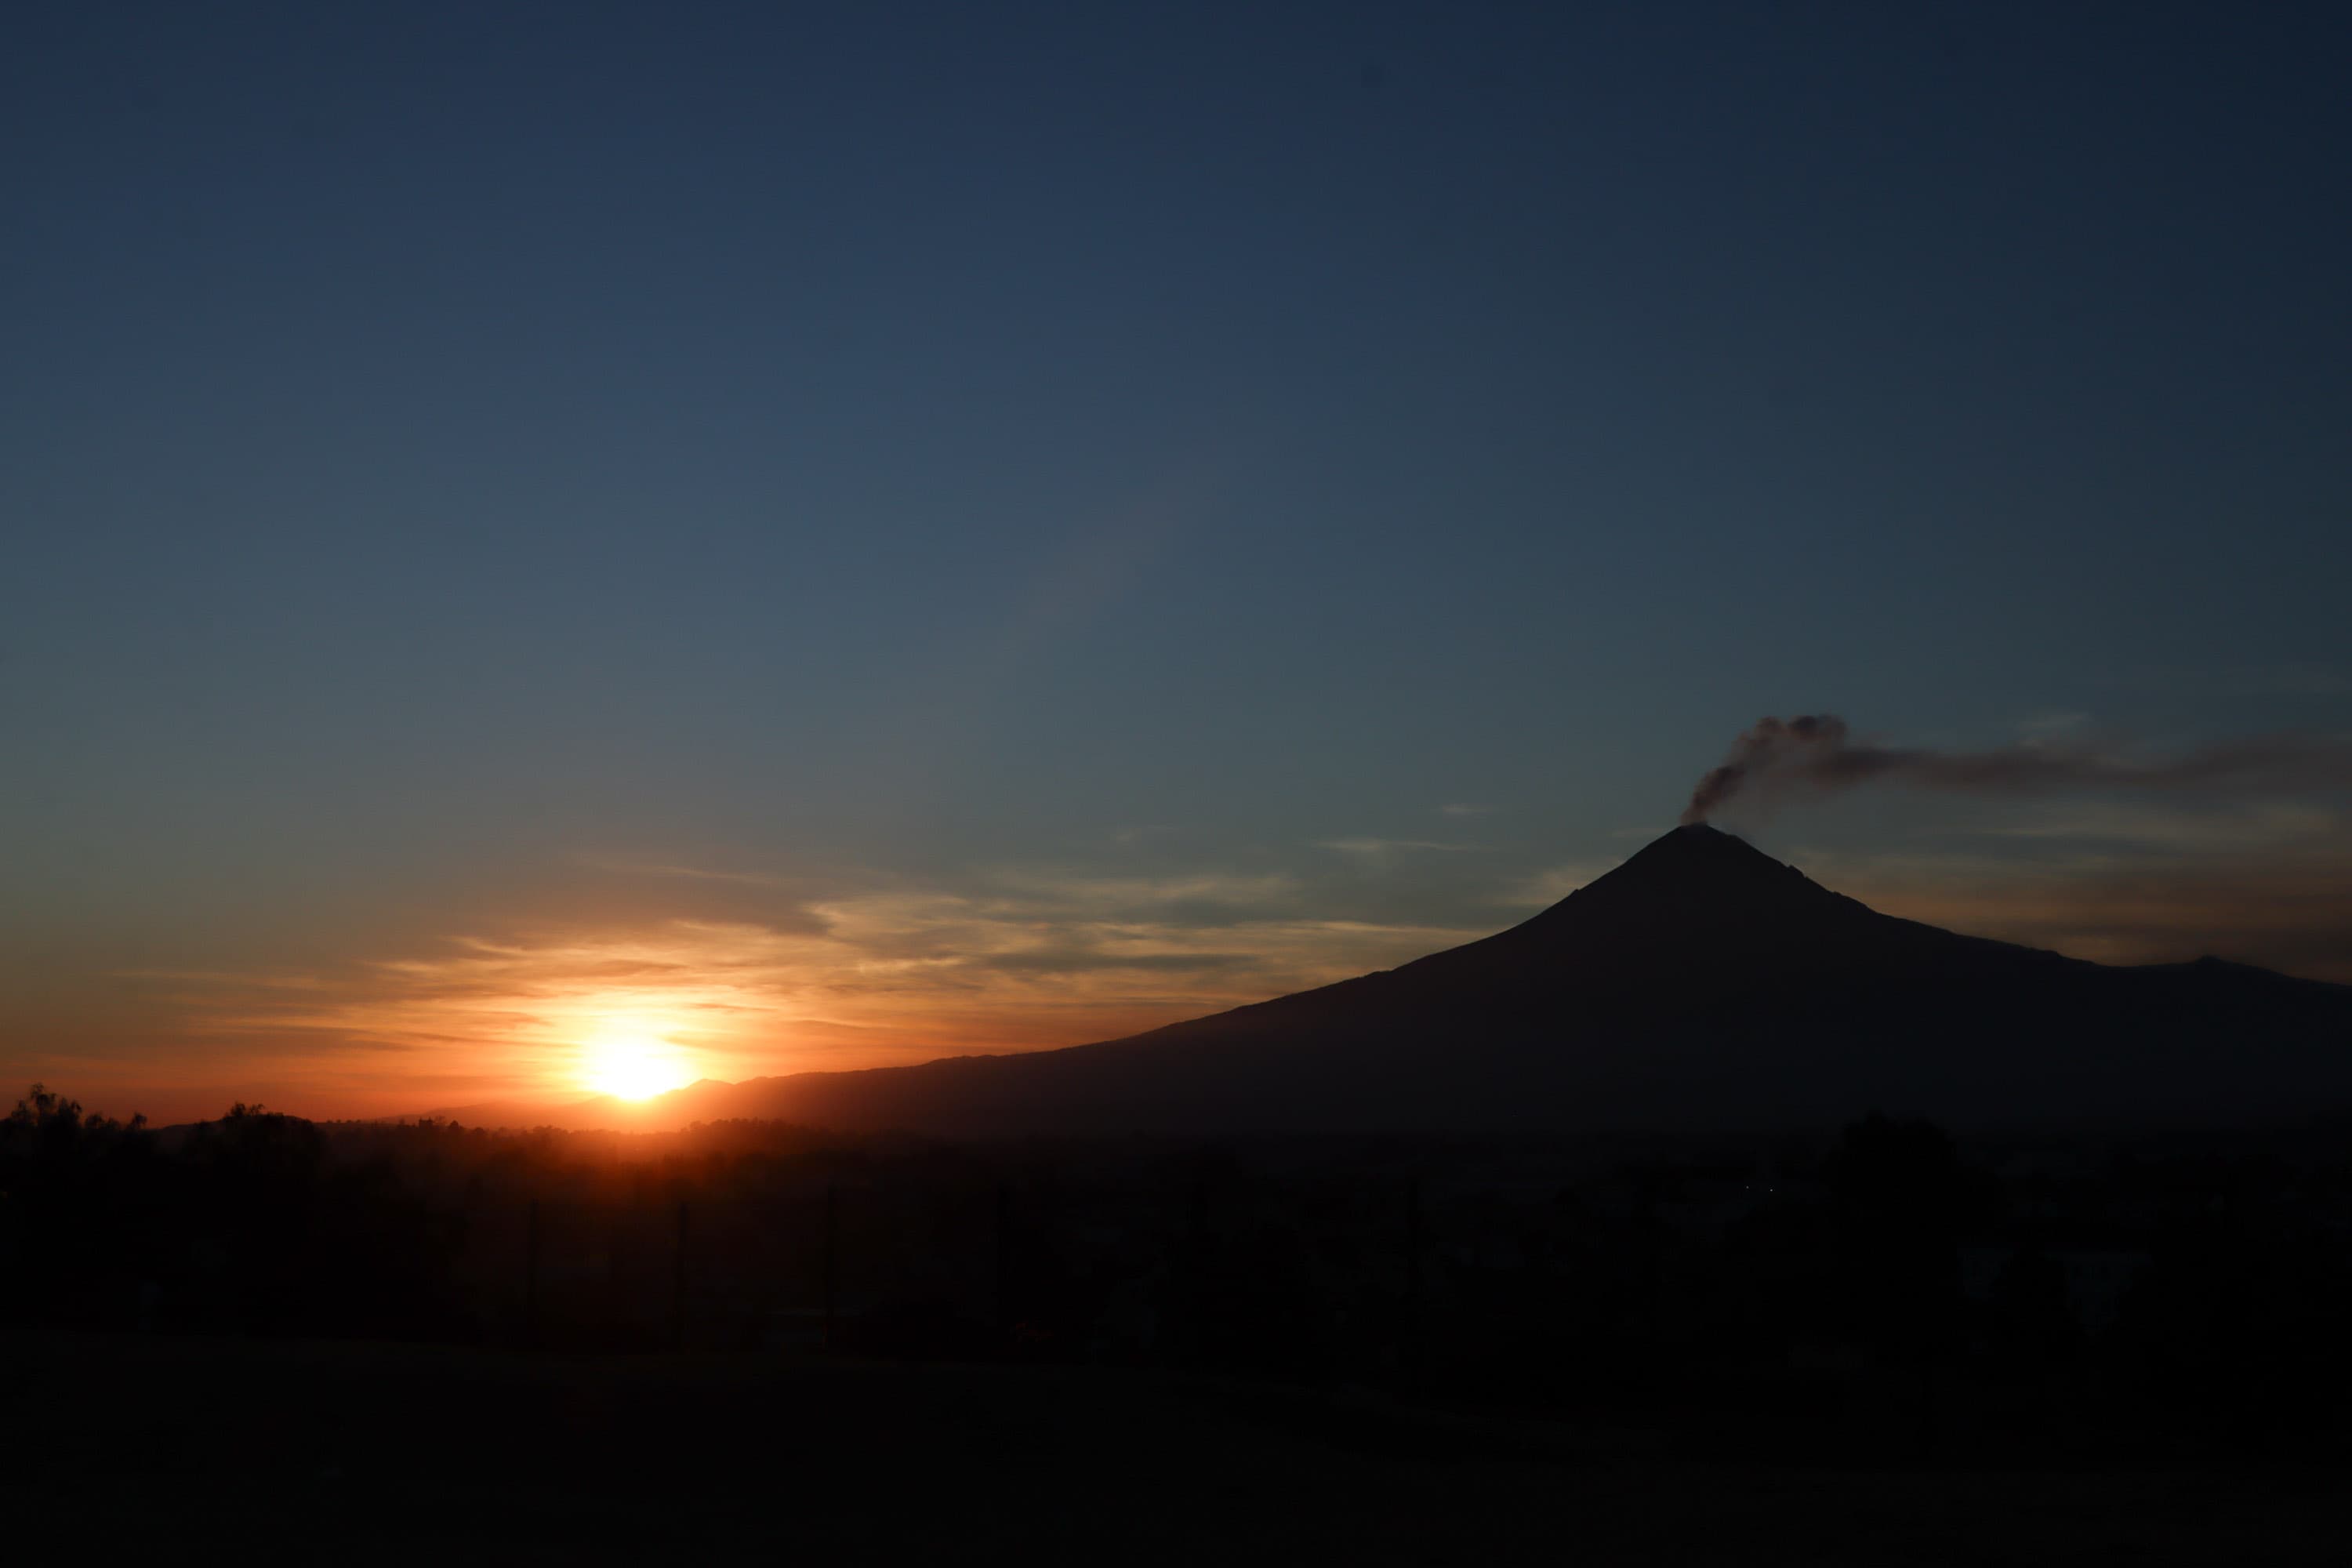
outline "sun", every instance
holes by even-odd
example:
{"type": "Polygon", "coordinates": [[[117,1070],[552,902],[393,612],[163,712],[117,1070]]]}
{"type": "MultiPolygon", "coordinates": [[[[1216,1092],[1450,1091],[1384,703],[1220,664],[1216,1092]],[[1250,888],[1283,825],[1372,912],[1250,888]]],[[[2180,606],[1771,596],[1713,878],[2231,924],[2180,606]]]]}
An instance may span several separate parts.
{"type": "Polygon", "coordinates": [[[583,1047],[582,1075],[587,1085],[599,1092],[631,1101],[646,1099],[690,1082],[693,1075],[681,1052],[667,1041],[649,1035],[614,1034],[593,1038],[583,1047]]]}

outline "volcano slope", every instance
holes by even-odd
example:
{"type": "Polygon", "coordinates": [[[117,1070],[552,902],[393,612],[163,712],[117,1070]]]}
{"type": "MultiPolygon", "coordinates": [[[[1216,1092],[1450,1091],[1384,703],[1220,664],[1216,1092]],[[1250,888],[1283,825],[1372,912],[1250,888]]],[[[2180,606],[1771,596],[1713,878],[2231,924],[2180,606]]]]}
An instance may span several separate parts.
{"type": "Polygon", "coordinates": [[[1555,906],[1501,933],[1390,970],[1108,1042],[1020,1055],[951,1058],[915,1067],[761,1079],[739,1085],[721,1112],[852,1129],[965,1134],[1450,1131],[1714,1131],[1822,1126],[1877,1109],[1989,1129],[2235,1126],[2352,1110],[2352,989],[2214,961],[2143,967],[2105,966],[1889,917],[1825,889],[1733,836],[1702,824],[1675,829],[1555,906]]]}

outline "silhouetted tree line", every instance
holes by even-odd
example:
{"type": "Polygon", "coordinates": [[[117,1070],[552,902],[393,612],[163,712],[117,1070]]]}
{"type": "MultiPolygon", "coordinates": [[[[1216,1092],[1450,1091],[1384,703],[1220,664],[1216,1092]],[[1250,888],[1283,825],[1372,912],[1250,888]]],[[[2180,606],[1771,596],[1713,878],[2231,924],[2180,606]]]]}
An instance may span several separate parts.
{"type": "Polygon", "coordinates": [[[406,1181],[385,1152],[360,1159],[338,1158],[329,1132],[315,1123],[241,1103],[166,1143],[138,1117],[127,1123],[85,1113],[79,1104],[36,1085],[0,1125],[0,1310],[11,1321],[64,1327],[231,1331],[264,1333],[443,1334],[457,1327],[445,1266],[463,1215],[436,1210],[406,1181]]]}
{"type": "Polygon", "coordinates": [[[1525,1139],[942,1142],[733,1122],[668,1135],[491,1132],[444,1124],[316,1124],[240,1103],[216,1121],[163,1131],[96,1116],[37,1085],[0,1126],[0,1315],[11,1322],[87,1329],[440,1339],[567,1350],[799,1351],[888,1357],[1125,1362],[1303,1382],[1384,1387],[1423,1399],[1539,1412],[1668,1412],[1686,1446],[1748,1457],[1824,1447],[1896,1456],[2260,1449],[2336,1439],[2352,1384],[2352,1167],[2341,1141],[1958,1146],[1937,1126],[1871,1115],[1824,1143],[1601,1149],[1525,1139]]]}

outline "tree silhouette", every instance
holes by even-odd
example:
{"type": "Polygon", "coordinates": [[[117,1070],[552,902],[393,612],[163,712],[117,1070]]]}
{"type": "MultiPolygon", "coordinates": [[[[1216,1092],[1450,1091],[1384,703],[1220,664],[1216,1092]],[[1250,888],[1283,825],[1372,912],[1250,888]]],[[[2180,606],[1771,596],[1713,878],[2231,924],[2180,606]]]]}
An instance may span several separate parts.
{"type": "Polygon", "coordinates": [[[161,1216],[145,1196],[152,1185],[152,1142],[142,1116],[126,1122],[85,1112],[80,1103],[36,1082],[0,1123],[0,1256],[14,1257],[0,1311],[18,1321],[103,1324],[136,1316],[138,1264],[161,1216]]]}
{"type": "Polygon", "coordinates": [[[1990,1204],[1981,1187],[1969,1178],[1948,1133],[1929,1121],[1897,1121],[1876,1112],[1847,1127],[1826,1165],[1833,1230],[1841,1268],[1841,1290],[1850,1329],[1882,1352],[1903,1359],[1923,1358],[1949,1349],[1958,1329],[1960,1302],[1956,1245],[1962,1231],[1988,1217],[1990,1204]]]}

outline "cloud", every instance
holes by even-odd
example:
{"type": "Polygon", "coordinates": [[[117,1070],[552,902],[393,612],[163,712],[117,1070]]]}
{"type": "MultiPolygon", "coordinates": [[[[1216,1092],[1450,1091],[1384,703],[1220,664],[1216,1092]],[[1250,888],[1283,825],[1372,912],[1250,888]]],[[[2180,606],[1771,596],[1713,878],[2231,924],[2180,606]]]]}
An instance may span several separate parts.
{"type": "Polygon", "coordinates": [[[1876,781],[1920,791],[1990,795],[2043,796],[2065,793],[2139,794],[2227,790],[2274,795],[2352,786],[2352,745],[2340,737],[2299,733],[2261,735],[2210,745],[2168,757],[2150,758],[2050,742],[1963,752],[1855,742],[1845,721],[1832,714],[1808,714],[1785,721],[1767,716],[1738,737],[1722,763],[1701,777],[1682,816],[1685,823],[1701,822],[1739,802],[1768,806],[1790,792],[1823,797],[1876,781]]]}
{"type": "Polygon", "coordinates": [[[1477,817],[1494,814],[1498,809],[1493,805],[1465,803],[1449,803],[1437,808],[1439,814],[1452,817],[1477,817]]]}
{"type": "Polygon", "coordinates": [[[715,869],[678,864],[592,856],[576,857],[578,863],[589,868],[626,876],[687,879],[764,888],[782,887],[782,879],[764,874],[729,869],[715,869]]]}
{"type": "Polygon", "coordinates": [[[2029,744],[2053,736],[2079,731],[2089,722],[2090,717],[2087,713],[2074,710],[2051,710],[2030,715],[2020,722],[2018,728],[2029,744]]]}
{"type": "Polygon", "coordinates": [[[1791,858],[1819,880],[1897,915],[2110,963],[2172,962],[2212,954],[2321,978],[2352,981],[2352,837],[2339,807],[2324,803],[2352,784],[2352,739],[2321,732],[2273,732],[2154,756],[2115,747],[2088,733],[2074,713],[2029,720],[2023,743],[1972,752],[1858,742],[1833,714],[1764,720],[1746,732],[1695,790],[1685,821],[1741,805],[1766,809],[1790,794],[1827,795],[1874,782],[1917,791],[2020,800],[2022,816],[1963,830],[1984,847],[1969,854],[1848,856],[1805,850],[1791,858]]]}
{"type": "Polygon", "coordinates": [[[1000,868],[987,874],[987,881],[1005,908],[1035,910],[1040,906],[1064,911],[1089,911],[1105,914],[1121,910],[1162,910],[1174,905],[1199,905],[1252,909],[1295,901],[1303,890],[1297,879],[1288,873],[1237,874],[1209,871],[1159,877],[1108,877],[1061,869],[1029,868],[1000,868]]]}
{"type": "Polygon", "coordinates": [[[313,1082],[342,1082],[338,1053],[415,1057],[419,1073],[470,1079],[476,1096],[579,1093],[583,1044],[616,1032],[667,1040],[710,1077],[737,1078],[813,1068],[856,1068],[1104,1039],[1389,966],[1486,933],[1482,929],[1332,919],[1307,912],[1300,884],[1288,875],[1205,872],[1166,878],[1088,876],[1049,868],[1005,868],[982,876],[970,890],[906,888],[853,890],[782,912],[779,921],[668,919],[632,925],[536,924],[461,933],[336,971],[299,976],[219,973],[175,998],[193,1029],[224,1045],[233,1037],[288,1058],[306,1052],[321,1065],[313,1082]]]}
{"type": "Polygon", "coordinates": [[[2324,829],[2261,840],[2194,834],[2135,838],[2083,837],[2074,852],[2042,858],[1992,853],[1848,855],[1810,848],[1794,852],[1790,858],[1817,880],[1883,910],[1951,929],[2117,964],[2179,962],[2211,955],[2338,983],[2352,983],[2352,834],[2334,824],[2324,829]]]}
{"type": "Polygon", "coordinates": [[[1478,846],[1450,842],[1371,837],[1353,837],[1316,841],[1317,847],[1357,857],[1382,857],[1398,852],[1466,852],[1477,849],[1478,846]]]}
{"type": "Polygon", "coordinates": [[[133,968],[111,972],[116,978],[144,982],[171,982],[184,984],[301,991],[317,989],[323,984],[314,975],[297,973],[246,973],[225,970],[144,969],[133,968]]]}
{"type": "Polygon", "coordinates": [[[1993,837],[2111,844],[2211,852],[2260,850],[2304,840],[2325,839],[2341,831],[2342,822],[2336,812],[2315,805],[2275,802],[2197,812],[2111,802],[2040,811],[2021,821],[1979,827],[1975,832],[1993,837]]]}

